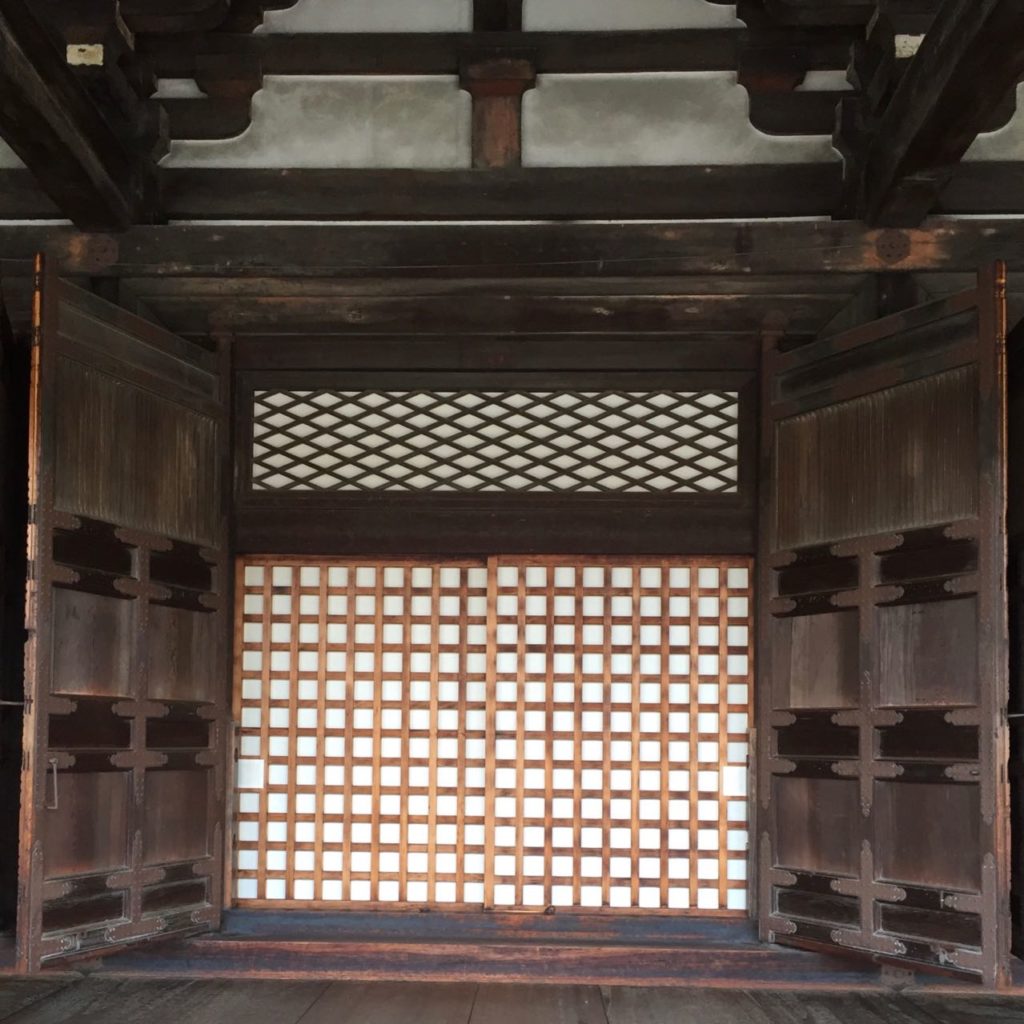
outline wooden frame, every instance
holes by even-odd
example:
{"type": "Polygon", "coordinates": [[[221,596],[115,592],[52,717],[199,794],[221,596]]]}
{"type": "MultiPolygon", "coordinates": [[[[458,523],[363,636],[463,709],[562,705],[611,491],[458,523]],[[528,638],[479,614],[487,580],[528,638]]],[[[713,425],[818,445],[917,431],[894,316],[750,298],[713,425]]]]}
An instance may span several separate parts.
{"type": "Polygon", "coordinates": [[[449,556],[490,554],[496,535],[507,553],[672,554],[682,549],[697,554],[749,553],[753,549],[754,388],[749,374],[738,372],[608,372],[560,371],[555,373],[436,371],[423,373],[307,371],[243,372],[236,377],[236,542],[238,552],[279,551],[283,554],[400,554],[425,551],[449,556]],[[534,388],[546,390],[736,389],[740,396],[738,492],[734,494],[449,494],[314,492],[253,492],[247,470],[252,449],[251,414],[253,391],[263,388],[337,387],[352,388],[440,388],[444,390],[534,388]],[[294,515],[302,515],[303,531],[294,530],[294,515]]]}

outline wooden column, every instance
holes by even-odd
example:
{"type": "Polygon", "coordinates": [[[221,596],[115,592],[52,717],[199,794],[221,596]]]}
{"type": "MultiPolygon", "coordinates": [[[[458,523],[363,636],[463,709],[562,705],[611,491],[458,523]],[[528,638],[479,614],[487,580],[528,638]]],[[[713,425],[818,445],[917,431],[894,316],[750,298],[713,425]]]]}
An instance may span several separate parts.
{"type": "Polygon", "coordinates": [[[463,63],[460,76],[461,86],[472,95],[472,147],[473,167],[490,169],[520,166],[522,149],[522,95],[536,83],[536,73],[530,59],[499,57],[463,63]]]}

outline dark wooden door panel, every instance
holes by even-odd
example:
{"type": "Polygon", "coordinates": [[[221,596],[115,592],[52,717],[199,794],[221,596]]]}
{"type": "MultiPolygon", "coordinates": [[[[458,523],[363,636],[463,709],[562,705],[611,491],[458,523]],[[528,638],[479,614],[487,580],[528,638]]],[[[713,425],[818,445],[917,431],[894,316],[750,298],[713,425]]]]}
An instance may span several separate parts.
{"type": "Polygon", "coordinates": [[[37,265],[31,404],[28,626],[18,937],[19,963],[28,970],[55,958],[150,937],[217,925],[221,903],[228,685],[224,622],[229,598],[225,540],[224,479],[226,428],[220,359],[46,273],[37,265]]]}
{"type": "Polygon", "coordinates": [[[779,338],[766,341],[763,372],[761,607],[759,912],[763,937],[790,944],[854,952],[997,982],[1007,967],[1008,943],[1007,653],[1005,491],[1005,273],[1000,265],[980,273],[975,289],[788,351],[779,338]]]}

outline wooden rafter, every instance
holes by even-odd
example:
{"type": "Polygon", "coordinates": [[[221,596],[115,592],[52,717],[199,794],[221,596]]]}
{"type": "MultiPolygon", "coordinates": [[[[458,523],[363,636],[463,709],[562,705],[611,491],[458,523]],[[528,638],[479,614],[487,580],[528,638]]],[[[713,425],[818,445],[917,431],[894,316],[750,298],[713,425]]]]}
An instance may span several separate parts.
{"type": "Polygon", "coordinates": [[[890,98],[851,146],[849,133],[841,140],[847,155],[846,180],[846,212],[864,217],[871,224],[915,226],[932,210],[965,152],[980,132],[988,129],[1024,71],[1024,49],[1019,45],[1024,26],[1023,0],[945,0],[916,54],[909,62],[890,98]]]}
{"type": "Polygon", "coordinates": [[[23,0],[6,0],[0,11],[0,134],[28,166],[41,186],[58,207],[81,228],[122,228],[144,216],[155,192],[156,168],[151,153],[145,153],[147,125],[136,124],[137,137],[132,140],[117,132],[91,95],[85,81],[77,76],[66,61],[61,39],[49,31],[23,0]]]}

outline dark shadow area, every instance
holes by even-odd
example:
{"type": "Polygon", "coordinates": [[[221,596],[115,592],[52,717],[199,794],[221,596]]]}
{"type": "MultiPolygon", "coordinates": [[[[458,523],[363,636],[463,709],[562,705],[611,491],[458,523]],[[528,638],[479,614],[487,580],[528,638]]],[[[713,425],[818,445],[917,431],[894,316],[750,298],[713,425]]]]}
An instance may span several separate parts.
{"type": "Polygon", "coordinates": [[[0,933],[13,933],[17,910],[17,886],[20,772],[22,752],[24,617],[26,567],[27,467],[27,438],[30,347],[29,338],[13,333],[0,290],[0,463],[2,475],[0,482],[0,702],[0,792],[0,933]]]}

